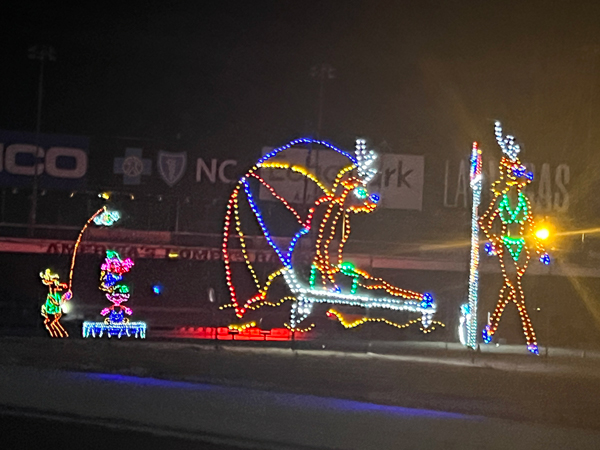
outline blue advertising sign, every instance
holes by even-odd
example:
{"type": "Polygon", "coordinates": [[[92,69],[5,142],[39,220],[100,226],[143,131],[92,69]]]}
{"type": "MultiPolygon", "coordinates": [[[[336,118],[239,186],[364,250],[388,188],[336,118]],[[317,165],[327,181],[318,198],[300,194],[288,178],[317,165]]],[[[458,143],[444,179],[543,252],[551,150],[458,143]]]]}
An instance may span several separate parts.
{"type": "Polygon", "coordinates": [[[71,189],[85,187],[88,165],[89,137],[77,136],[39,133],[41,134],[0,130],[0,185],[17,187],[28,186],[32,185],[36,166],[39,179],[39,188],[60,189],[71,189]]]}

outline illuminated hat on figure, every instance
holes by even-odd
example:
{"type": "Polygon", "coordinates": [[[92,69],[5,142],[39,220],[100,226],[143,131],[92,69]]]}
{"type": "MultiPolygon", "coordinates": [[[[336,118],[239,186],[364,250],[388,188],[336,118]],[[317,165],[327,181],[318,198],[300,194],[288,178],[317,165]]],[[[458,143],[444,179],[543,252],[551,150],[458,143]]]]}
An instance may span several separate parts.
{"type": "Polygon", "coordinates": [[[497,120],[495,123],[495,134],[497,142],[505,156],[503,156],[500,162],[501,177],[506,176],[506,184],[509,186],[517,184],[527,184],[533,180],[533,172],[527,172],[526,167],[522,165],[518,157],[521,150],[520,145],[515,142],[515,137],[511,135],[507,135],[503,136],[502,124],[497,120]]]}
{"type": "Polygon", "coordinates": [[[64,285],[66,288],[66,284],[63,284],[59,282],[59,275],[55,273],[53,273],[48,267],[47,269],[39,274],[41,278],[44,285],[50,285],[54,284],[55,286],[59,286],[64,285]]]}

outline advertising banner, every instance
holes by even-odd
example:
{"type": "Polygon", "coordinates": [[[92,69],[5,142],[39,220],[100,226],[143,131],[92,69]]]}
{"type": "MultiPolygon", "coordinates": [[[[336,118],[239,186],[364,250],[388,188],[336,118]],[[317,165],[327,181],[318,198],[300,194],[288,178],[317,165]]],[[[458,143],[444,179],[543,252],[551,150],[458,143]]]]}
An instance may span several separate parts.
{"type": "Polygon", "coordinates": [[[85,186],[87,177],[88,165],[89,137],[76,136],[39,133],[41,134],[0,130],[0,185],[17,187],[22,186],[32,186],[36,167],[37,169],[39,187],[53,189],[73,189],[85,186]]]}
{"type": "MultiPolygon", "coordinates": [[[[423,201],[424,163],[424,156],[418,155],[380,154],[376,162],[380,172],[371,182],[368,187],[370,191],[379,193],[381,198],[379,207],[390,209],[408,209],[421,210],[423,201]]],[[[316,178],[325,184],[331,186],[338,172],[349,163],[347,158],[333,151],[317,149],[312,150],[309,155],[308,149],[298,148],[291,148],[271,159],[272,162],[285,161],[291,164],[309,168],[316,178]]],[[[262,170],[261,175],[269,185],[273,187],[277,193],[288,201],[295,203],[314,201],[319,194],[317,185],[306,181],[302,174],[288,170],[262,170]]],[[[261,187],[260,200],[276,200],[265,187],[261,187]]],[[[263,156],[271,151],[272,147],[264,147],[262,151],[263,156]]]]}

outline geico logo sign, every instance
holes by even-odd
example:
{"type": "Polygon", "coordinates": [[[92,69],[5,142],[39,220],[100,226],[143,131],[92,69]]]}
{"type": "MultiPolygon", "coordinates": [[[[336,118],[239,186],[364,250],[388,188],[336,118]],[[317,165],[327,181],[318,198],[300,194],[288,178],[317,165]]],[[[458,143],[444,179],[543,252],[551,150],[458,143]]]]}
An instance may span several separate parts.
{"type": "MultiPolygon", "coordinates": [[[[74,179],[83,177],[87,173],[88,159],[88,154],[83,150],[78,148],[62,147],[52,147],[46,150],[38,146],[37,158],[39,160],[43,158],[43,162],[37,163],[37,174],[45,173],[53,177],[74,179]]],[[[11,174],[15,175],[34,176],[34,171],[36,146],[29,144],[11,144],[4,149],[4,144],[0,144],[0,172],[5,171],[11,174]]]]}

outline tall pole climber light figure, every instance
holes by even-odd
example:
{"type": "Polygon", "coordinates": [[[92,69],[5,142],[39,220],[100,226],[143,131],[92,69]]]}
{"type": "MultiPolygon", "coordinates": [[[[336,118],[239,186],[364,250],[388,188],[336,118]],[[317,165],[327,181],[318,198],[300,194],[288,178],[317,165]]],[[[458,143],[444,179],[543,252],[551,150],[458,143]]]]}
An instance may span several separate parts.
{"type": "Polygon", "coordinates": [[[485,246],[487,253],[498,257],[503,277],[503,285],[500,291],[497,305],[482,333],[484,343],[490,343],[497,329],[503,312],[507,304],[514,303],[518,310],[526,340],[528,350],[537,355],[539,352],[535,333],[525,305],[525,298],[521,283],[521,279],[527,269],[531,256],[531,251],[535,252],[543,264],[550,264],[550,258],[540,240],[535,234],[535,225],[532,215],[531,203],[523,190],[533,179],[533,172],[527,172],[518,157],[520,147],[511,135],[503,136],[502,126],[500,122],[495,122],[496,139],[504,155],[501,159],[499,167],[499,179],[492,184],[492,199],[488,208],[478,222],[488,241],[485,246]]]}
{"type": "Polygon", "coordinates": [[[472,205],[471,240],[470,267],[469,282],[468,303],[461,305],[461,315],[459,329],[459,337],[462,344],[476,350],[477,344],[477,309],[479,278],[479,222],[478,209],[481,200],[482,182],[482,161],[481,152],[476,141],[472,145],[470,172],[470,185],[473,194],[472,205]]]}

